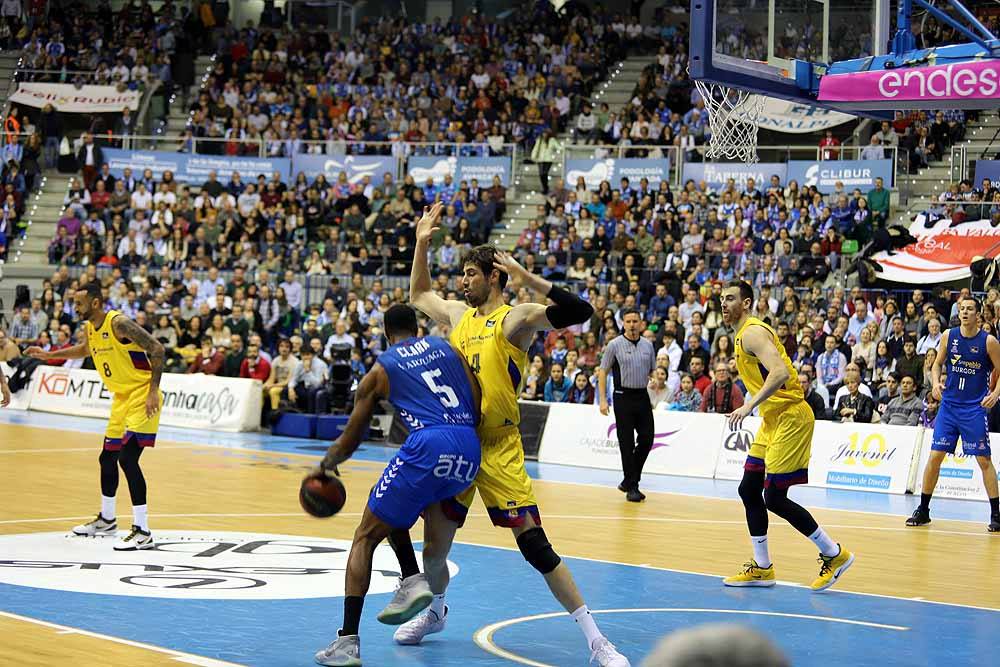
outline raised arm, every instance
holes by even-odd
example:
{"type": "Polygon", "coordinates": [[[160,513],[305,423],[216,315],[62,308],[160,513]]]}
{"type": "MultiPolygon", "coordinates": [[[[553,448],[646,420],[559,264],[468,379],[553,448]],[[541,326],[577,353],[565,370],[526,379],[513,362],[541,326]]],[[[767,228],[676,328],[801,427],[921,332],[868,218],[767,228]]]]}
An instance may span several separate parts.
{"type": "Polygon", "coordinates": [[[372,368],[361,380],[356,391],[354,407],[347,423],[341,434],[330,446],[321,464],[322,470],[335,470],[338,465],[349,458],[361,444],[364,431],[370,423],[379,399],[389,396],[389,380],[385,369],[376,362],[372,368]]]}
{"type": "Polygon", "coordinates": [[[427,261],[427,254],[432,235],[439,228],[437,224],[444,204],[437,202],[430,207],[425,207],[423,214],[416,226],[416,239],[413,262],[411,266],[409,298],[412,305],[439,323],[456,326],[466,309],[465,303],[457,301],[451,301],[440,297],[432,291],[430,270],[427,261]]]}
{"type": "Polygon", "coordinates": [[[81,340],[79,343],[70,347],[47,352],[36,346],[28,347],[25,351],[26,355],[39,360],[60,360],[81,359],[90,356],[90,351],[86,334],[85,329],[81,327],[78,334],[81,340]]]}

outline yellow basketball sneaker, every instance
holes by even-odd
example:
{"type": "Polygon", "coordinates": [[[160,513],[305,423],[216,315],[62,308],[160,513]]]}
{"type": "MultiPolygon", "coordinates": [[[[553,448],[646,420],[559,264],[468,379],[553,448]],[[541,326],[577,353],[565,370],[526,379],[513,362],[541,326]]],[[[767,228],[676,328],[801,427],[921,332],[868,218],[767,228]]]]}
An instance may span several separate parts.
{"type": "Polygon", "coordinates": [[[774,586],[776,582],[773,563],[768,567],[764,568],[758,565],[754,559],[744,564],[742,572],[724,579],[724,585],[734,587],[767,587],[774,586]]]}
{"type": "Polygon", "coordinates": [[[839,578],[855,561],[855,557],[852,552],[848,551],[838,544],[840,551],[836,556],[825,556],[821,554],[818,561],[821,565],[819,576],[812,582],[811,587],[813,591],[817,592],[822,591],[832,586],[839,578]]]}

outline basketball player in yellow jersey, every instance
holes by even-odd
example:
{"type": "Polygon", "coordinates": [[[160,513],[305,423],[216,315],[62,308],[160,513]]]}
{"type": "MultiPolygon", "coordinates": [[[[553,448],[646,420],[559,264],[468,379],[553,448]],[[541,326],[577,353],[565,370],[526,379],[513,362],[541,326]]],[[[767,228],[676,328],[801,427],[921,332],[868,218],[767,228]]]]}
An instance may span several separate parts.
{"type": "Polygon", "coordinates": [[[121,551],[150,549],[155,546],[148,524],[147,514],[146,483],[138,461],[144,447],[154,447],[163,398],[159,388],[165,354],[163,346],[134,321],[114,310],[104,312],[104,301],[100,286],[95,280],[73,294],[76,313],[84,325],[85,341],[72,347],[48,353],[35,346],[25,352],[36,359],[72,359],[92,357],[97,373],[114,397],[100,457],[102,498],[101,510],[94,520],[73,528],[74,534],[81,536],[104,536],[117,534],[117,525],[115,508],[120,466],[127,479],[133,508],[133,523],[130,533],[116,541],[113,549],[121,551]]]}
{"type": "MultiPolygon", "coordinates": [[[[426,577],[435,596],[427,611],[399,627],[393,638],[400,644],[418,644],[425,635],[443,630],[446,616],[444,593],[448,580],[446,557],[456,530],[465,518],[478,490],[494,525],[510,528],[523,557],[544,576],[551,592],[583,630],[592,659],[603,667],[628,667],[629,661],[601,634],[570,573],[545,536],[531,482],[525,470],[523,451],[518,425],[520,420],[517,398],[521,389],[528,348],[538,331],[584,323],[594,311],[589,304],[523,268],[513,258],[489,245],[476,247],[464,257],[461,283],[466,302],[443,299],[431,291],[431,278],[426,259],[430,240],[443,207],[439,202],[425,212],[417,224],[415,253],[411,273],[410,298],[413,305],[435,320],[452,328],[451,343],[463,353],[482,387],[481,420],[478,430],[482,447],[482,462],[473,486],[459,497],[427,509],[423,553],[426,577]],[[555,305],[529,303],[507,306],[502,295],[509,278],[513,289],[524,286],[551,299],[555,305]]],[[[407,540],[405,534],[391,539],[395,550],[400,553],[400,539],[407,540]]]]}
{"type": "Polygon", "coordinates": [[[763,422],[755,437],[745,463],[739,494],[744,504],[754,555],[741,572],[724,580],[726,586],[773,586],[776,581],[767,543],[768,510],[781,517],[816,544],[820,551],[820,573],[811,586],[813,591],[822,591],[832,586],[854,561],[854,555],[833,541],[817,523],[806,509],[788,498],[788,490],[793,485],[806,483],[815,418],[806,402],[794,368],[774,330],[763,321],[750,316],[754,293],[746,281],[732,281],[722,292],[722,309],[725,323],[734,329],[737,370],[751,396],[745,404],[728,415],[729,426],[738,431],[746,417],[757,407],[763,422]]]}

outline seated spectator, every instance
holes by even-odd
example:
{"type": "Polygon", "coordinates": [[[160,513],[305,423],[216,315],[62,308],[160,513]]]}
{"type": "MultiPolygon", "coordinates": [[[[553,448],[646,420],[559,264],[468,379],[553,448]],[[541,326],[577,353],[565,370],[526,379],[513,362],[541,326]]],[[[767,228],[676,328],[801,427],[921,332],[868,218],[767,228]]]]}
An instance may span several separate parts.
{"type": "Polygon", "coordinates": [[[569,378],[564,375],[564,368],[563,364],[557,363],[552,363],[550,370],[550,376],[544,385],[544,400],[547,402],[564,402],[573,385],[569,378]]]}
{"type": "Polygon", "coordinates": [[[661,407],[665,409],[669,406],[674,392],[668,384],[668,370],[663,367],[658,367],[652,372],[647,388],[649,394],[651,406],[654,410],[661,407]]]}
{"type": "Polygon", "coordinates": [[[919,425],[921,414],[924,408],[923,402],[916,392],[916,384],[912,376],[906,375],[901,378],[899,384],[900,394],[889,401],[880,421],[887,424],[915,426],[919,425]]]}
{"type": "Polygon", "coordinates": [[[270,364],[268,360],[260,355],[259,345],[251,342],[247,347],[245,359],[241,363],[239,377],[253,379],[263,382],[267,381],[270,376],[270,364]]]}
{"type": "Polygon", "coordinates": [[[858,378],[852,376],[845,384],[847,391],[837,402],[833,412],[837,421],[846,422],[869,423],[873,422],[874,408],[874,403],[870,397],[865,395],[859,391],[860,382],[858,378]]]}
{"type": "Polygon", "coordinates": [[[301,352],[301,363],[296,366],[294,373],[288,383],[287,392],[288,399],[298,407],[308,413],[326,413],[328,409],[325,386],[328,378],[328,366],[322,359],[318,358],[310,348],[303,348],[301,352]]]}
{"type": "Polygon", "coordinates": [[[217,375],[221,372],[224,361],[223,353],[219,349],[214,346],[212,338],[208,336],[204,336],[201,341],[201,347],[188,369],[188,373],[202,373],[208,375],[217,375]]]}
{"type": "Polygon", "coordinates": [[[566,394],[564,398],[565,402],[579,404],[592,405],[595,398],[595,392],[594,388],[591,384],[589,375],[586,371],[580,370],[576,374],[572,381],[572,387],[566,394]]]}
{"type": "Polygon", "coordinates": [[[702,394],[696,389],[693,378],[690,374],[686,373],[681,376],[680,388],[673,397],[669,410],[677,411],[696,412],[701,410],[702,394]]]}
{"type": "Polygon", "coordinates": [[[724,362],[716,363],[714,380],[702,391],[701,412],[728,414],[743,405],[744,399],[742,392],[737,388],[730,377],[728,363],[724,362]]]}

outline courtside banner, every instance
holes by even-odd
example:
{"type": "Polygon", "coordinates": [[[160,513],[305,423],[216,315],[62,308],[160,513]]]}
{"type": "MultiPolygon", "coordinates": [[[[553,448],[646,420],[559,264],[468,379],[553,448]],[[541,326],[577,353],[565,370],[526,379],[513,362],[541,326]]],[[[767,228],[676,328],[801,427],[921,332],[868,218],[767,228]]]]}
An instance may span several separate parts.
{"type": "Polygon", "coordinates": [[[740,163],[685,162],[683,166],[683,181],[693,180],[696,184],[703,181],[710,187],[716,189],[724,187],[729,179],[733,179],[738,191],[745,189],[747,180],[753,178],[757,188],[763,191],[768,187],[772,175],[777,175],[782,183],[786,183],[787,165],[783,163],[758,163],[747,165],[740,163]]]}
{"type": "Polygon", "coordinates": [[[897,250],[891,256],[886,252],[877,253],[871,257],[881,268],[877,275],[881,279],[896,282],[915,284],[934,284],[967,278],[971,275],[970,264],[974,258],[984,256],[1000,241],[1000,228],[994,228],[989,219],[969,220],[953,227],[951,218],[945,215],[927,227],[928,214],[924,213],[917,216],[909,229],[910,233],[917,238],[918,242],[897,250]]]}
{"type": "MultiPolygon", "coordinates": [[[[260,381],[238,378],[226,378],[201,374],[163,374],[161,384],[164,400],[161,424],[182,427],[221,431],[245,431],[258,429],[262,402],[262,390],[260,381]]],[[[41,366],[33,374],[29,409],[69,415],[104,418],[109,416],[113,397],[94,370],[41,366]]]]}
{"type": "MultiPolygon", "coordinates": [[[[30,397],[32,393],[32,385],[36,380],[39,371],[36,371],[26,387],[17,392],[12,392],[11,397],[11,401],[5,409],[12,410],[29,410],[30,397]]],[[[5,377],[9,379],[16,370],[4,362],[0,362],[1,367],[5,377]]]]}
{"type": "Polygon", "coordinates": [[[58,112],[79,113],[121,113],[126,106],[133,111],[138,110],[141,94],[138,90],[119,90],[116,86],[90,85],[77,86],[70,84],[27,82],[20,82],[16,91],[10,98],[10,102],[38,108],[51,104],[58,112]]]}
{"type": "Polygon", "coordinates": [[[756,433],[762,423],[762,419],[758,417],[748,417],[743,421],[742,426],[739,430],[731,430],[726,423],[722,430],[718,456],[714,475],[716,479],[741,480],[743,476],[744,465],[756,433]]]}
{"type": "MultiPolygon", "coordinates": [[[[539,462],[561,464],[615,470],[622,470],[613,410],[606,418],[595,405],[550,404],[550,409],[538,456],[539,462]]],[[[724,420],[719,415],[687,412],[671,412],[655,410],[654,415],[654,441],[644,469],[645,473],[680,475],[711,478],[714,473],[724,420]]]]}
{"type": "Polygon", "coordinates": [[[346,173],[348,181],[352,184],[360,183],[367,175],[375,187],[380,187],[385,173],[390,173],[395,181],[396,175],[396,158],[391,156],[356,156],[299,154],[292,157],[291,170],[294,177],[303,172],[310,181],[320,174],[324,175],[329,183],[336,183],[341,172],[346,173]]]}
{"type": "Polygon", "coordinates": [[[156,180],[160,180],[164,171],[171,171],[178,182],[199,185],[206,181],[210,172],[215,171],[220,182],[227,183],[233,172],[239,172],[245,182],[255,182],[258,175],[264,174],[269,180],[274,172],[278,172],[282,181],[289,182],[291,171],[291,160],[287,158],[260,158],[229,156],[214,156],[162,151],[138,151],[104,148],[103,153],[113,176],[120,177],[126,167],[131,169],[134,177],[139,178],[145,169],[151,169],[156,180]]]}
{"type": "Polygon", "coordinates": [[[912,459],[920,442],[920,429],[916,427],[877,424],[839,423],[827,421],[816,421],[809,470],[809,486],[840,488],[905,494],[912,459]]]}
{"type": "Polygon", "coordinates": [[[646,178],[653,189],[658,188],[660,181],[670,180],[670,160],[666,158],[607,158],[605,159],[566,159],[565,164],[565,174],[564,179],[568,188],[574,188],[578,178],[583,177],[588,189],[597,191],[602,181],[608,181],[613,190],[620,187],[620,179],[628,177],[631,187],[637,188],[642,178],[646,178]]]}
{"type": "MultiPolygon", "coordinates": [[[[955,453],[946,455],[942,463],[937,484],[934,491],[934,497],[987,501],[987,495],[982,479],[982,473],[975,457],[967,456],[963,453],[960,440],[955,453]]],[[[932,430],[927,428],[927,435],[920,456],[915,493],[921,493],[924,469],[931,450],[932,438],[932,430]]],[[[1000,434],[990,433],[990,444],[994,466],[1000,466],[1000,434]]]]}

